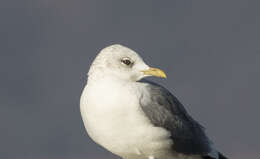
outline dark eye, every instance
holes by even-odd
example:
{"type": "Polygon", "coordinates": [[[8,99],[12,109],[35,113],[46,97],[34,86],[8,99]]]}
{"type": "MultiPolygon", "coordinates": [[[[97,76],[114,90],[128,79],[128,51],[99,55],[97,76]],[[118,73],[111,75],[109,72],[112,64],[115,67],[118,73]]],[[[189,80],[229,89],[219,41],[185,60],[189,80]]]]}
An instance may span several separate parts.
{"type": "Polygon", "coordinates": [[[121,60],[122,63],[128,66],[132,64],[132,62],[127,58],[125,58],[121,60]]]}

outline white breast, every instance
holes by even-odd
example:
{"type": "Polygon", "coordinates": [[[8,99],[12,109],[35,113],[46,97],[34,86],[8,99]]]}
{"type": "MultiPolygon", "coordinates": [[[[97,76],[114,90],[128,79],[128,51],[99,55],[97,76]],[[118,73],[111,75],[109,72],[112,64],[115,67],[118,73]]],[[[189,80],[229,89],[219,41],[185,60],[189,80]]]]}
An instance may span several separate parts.
{"type": "Polygon", "coordinates": [[[135,155],[142,155],[153,152],[160,151],[171,146],[171,142],[168,138],[169,134],[166,130],[153,126],[142,111],[139,105],[139,99],[140,93],[136,87],[136,85],[108,81],[99,82],[92,85],[87,85],[83,92],[81,99],[81,112],[85,126],[90,137],[96,142],[115,154],[122,156],[135,155]]]}

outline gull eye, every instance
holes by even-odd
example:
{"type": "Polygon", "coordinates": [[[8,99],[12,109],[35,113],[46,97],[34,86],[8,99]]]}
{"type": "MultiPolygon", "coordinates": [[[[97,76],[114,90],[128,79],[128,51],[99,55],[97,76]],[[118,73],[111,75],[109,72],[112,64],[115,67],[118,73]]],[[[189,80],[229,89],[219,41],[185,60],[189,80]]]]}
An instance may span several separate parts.
{"type": "Polygon", "coordinates": [[[121,61],[122,63],[128,66],[132,64],[131,60],[128,58],[123,58],[121,61]]]}

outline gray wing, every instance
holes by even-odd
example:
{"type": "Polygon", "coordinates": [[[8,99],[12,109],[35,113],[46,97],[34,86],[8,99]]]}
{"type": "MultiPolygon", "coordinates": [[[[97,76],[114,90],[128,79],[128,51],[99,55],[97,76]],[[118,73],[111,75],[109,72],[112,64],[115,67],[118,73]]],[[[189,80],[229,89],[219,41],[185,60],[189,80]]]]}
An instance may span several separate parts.
{"type": "Polygon", "coordinates": [[[153,124],[158,127],[162,127],[166,129],[171,132],[171,138],[174,143],[172,147],[174,151],[185,154],[190,154],[206,156],[210,153],[211,149],[209,140],[204,132],[204,128],[188,114],[183,106],[176,97],[172,95],[169,91],[161,86],[146,80],[143,80],[139,82],[147,83],[147,87],[149,94],[147,98],[147,95],[143,95],[140,101],[140,104],[143,111],[152,123],[153,124]],[[149,100],[146,99],[149,98],[149,100]]]}

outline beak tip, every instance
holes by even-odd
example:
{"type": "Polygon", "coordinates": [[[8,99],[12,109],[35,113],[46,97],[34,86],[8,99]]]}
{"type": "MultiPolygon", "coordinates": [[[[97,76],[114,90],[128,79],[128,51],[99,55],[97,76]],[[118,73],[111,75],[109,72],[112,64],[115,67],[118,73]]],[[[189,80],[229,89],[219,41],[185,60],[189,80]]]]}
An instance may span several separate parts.
{"type": "Polygon", "coordinates": [[[161,76],[163,77],[161,78],[163,78],[167,79],[167,75],[165,74],[161,76]]]}

